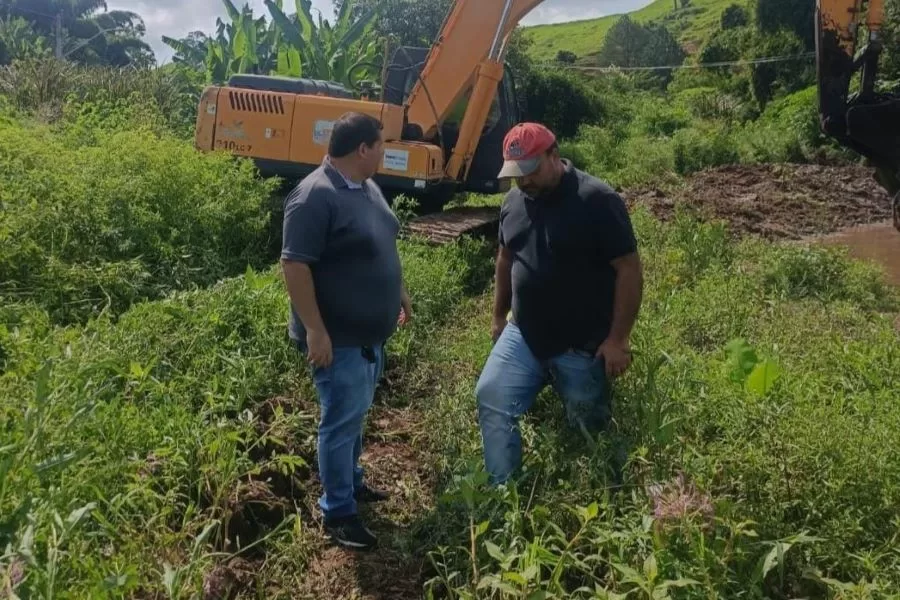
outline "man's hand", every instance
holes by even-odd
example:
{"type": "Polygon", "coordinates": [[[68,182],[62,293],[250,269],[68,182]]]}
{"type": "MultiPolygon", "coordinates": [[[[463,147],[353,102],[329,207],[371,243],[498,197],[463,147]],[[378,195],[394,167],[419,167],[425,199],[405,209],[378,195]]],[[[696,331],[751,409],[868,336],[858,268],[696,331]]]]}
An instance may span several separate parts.
{"type": "Polygon", "coordinates": [[[608,338],[599,348],[596,354],[596,359],[605,359],[605,367],[607,376],[614,377],[618,377],[625,373],[630,366],[632,359],[630,348],[627,341],[621,342],[608,338]]]}
{"type": "Polygon", "coordinates": [[[308,361],[315,367],[326,368],[331,365],[333,358],[333,354],[332,343],[326,330],[307,330],[308,361]]]}
{"type": "Polygon", "coordinates": [[[493,342],[496,343],[502,334],[506,327],[508,323],[505,317],[500,317],[494,316],[492,322],[492,329],[491,334],[493,342]]]}
{"type": "Polygon", "coordinates": [[[409,322],[413,314],[410,297],[406,290],[403,290],[401,297],[401,311],[397,322],[402,326],[409,322]]]}

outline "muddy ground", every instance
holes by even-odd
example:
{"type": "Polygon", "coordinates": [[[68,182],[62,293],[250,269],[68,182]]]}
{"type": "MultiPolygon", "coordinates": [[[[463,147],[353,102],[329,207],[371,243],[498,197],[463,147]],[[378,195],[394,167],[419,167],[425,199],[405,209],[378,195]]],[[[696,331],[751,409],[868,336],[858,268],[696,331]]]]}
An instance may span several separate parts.
{"type": "Polygon", "coordinates": [[[622,195],[630,206],[638,204],[648,206],[656,216],[664,220],[673,218],[677,204],[686,207],[707,219],[723,220],[734,234],[755,234],[771,240],[796,240],[863,224],[885,221],[891,218],[890,198],[874,179],[872,169],[859,166],[832,166],[780,164],[755,166],[743,165],[726,166],[697,173],[687,179],[683,187],[675,190],[662,190],[650,187],[623,191],[622,195]]]}

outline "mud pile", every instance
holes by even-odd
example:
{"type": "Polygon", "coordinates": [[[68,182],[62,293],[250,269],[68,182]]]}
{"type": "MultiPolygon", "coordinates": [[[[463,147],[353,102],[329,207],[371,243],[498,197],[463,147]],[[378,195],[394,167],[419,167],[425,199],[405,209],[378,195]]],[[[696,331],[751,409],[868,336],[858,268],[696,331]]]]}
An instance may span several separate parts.
{"type": "Polygon", "coordinates": [[[690,177],[682,188],[668,192],[651,188],[627,190],[622,193],[628,204],[648,206],[659,219],[668,220],[673,216],[678,205],[686,206],[703,218],[724,221],[734,234],[755,234],[772,240],[799,239],[859,225],[891,219],[890,198],[874,179],[872,169],[859,166],[835,166],[780,164],[775,165],[732,165],[700,172],[690,177]]]}

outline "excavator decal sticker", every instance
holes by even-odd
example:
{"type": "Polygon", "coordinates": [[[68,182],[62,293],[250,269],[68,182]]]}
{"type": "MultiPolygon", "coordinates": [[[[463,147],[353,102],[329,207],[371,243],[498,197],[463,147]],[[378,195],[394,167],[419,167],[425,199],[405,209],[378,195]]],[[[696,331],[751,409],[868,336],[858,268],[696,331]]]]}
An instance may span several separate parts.
{"type": "Polygon", "coordinates": [[[334,121],[324,120],[319,120],[315,122],[313,136],[314,143],[321,145],[327,145],[329,141],[334,125],[334,121]]]}
{"type": "Polygon", "coordinates": [[[383,164],[384,168],[389,170],[407,172],[409,167],[409,151],[390,149],[385,149],[383,156],[383,164]]]}

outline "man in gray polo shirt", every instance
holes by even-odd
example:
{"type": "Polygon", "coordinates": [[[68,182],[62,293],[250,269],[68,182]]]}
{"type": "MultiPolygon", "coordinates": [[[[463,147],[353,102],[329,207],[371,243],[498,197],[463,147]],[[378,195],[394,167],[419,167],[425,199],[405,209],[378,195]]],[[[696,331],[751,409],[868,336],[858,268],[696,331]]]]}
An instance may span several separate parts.
{"type": "Polygon", "coordinates": [[[292,340],[310,362],[321,408],[318,436],[318,464],[323,493],[319,500],[329,535],[339,544],[354,548],[372,548],[378,541],[357,516],[357,502],[384,500],[386,495],[365,485],[360,464],[363,425],[384,367],[384,345],[399,324],[411,316],[410,300],[404,286],[396,239],[401,226],[375,183],[370,179],[378,170],[384,148],[379,120],[357,113],[348,113],[335,122],[324,163],[306,178],[286,197],[281,261],[291,304],[289,333],[292,340]]]}

